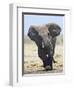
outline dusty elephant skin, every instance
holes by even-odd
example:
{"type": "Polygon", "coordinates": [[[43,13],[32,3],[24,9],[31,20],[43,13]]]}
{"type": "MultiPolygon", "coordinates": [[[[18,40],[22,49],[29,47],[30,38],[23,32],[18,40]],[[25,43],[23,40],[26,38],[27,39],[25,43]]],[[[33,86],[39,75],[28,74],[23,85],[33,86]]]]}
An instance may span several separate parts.
{"type": "Polygon", "coordinates": [[[38,47],[38,55],[41,59],[43,61],[43,65],[46,70],[52,70],[53,68],[53,62],[55,62],[54,57],[53,59],[54,54],[56,41],[56,37],[60,34],[61,30],[60,26],[56,24],[52,23],[47,23],[49,24],[37,26],[33,25],[34,26],[30,26],[28,33],[29,38],[34,41],[35,41],[35,42],[38,47]]]}

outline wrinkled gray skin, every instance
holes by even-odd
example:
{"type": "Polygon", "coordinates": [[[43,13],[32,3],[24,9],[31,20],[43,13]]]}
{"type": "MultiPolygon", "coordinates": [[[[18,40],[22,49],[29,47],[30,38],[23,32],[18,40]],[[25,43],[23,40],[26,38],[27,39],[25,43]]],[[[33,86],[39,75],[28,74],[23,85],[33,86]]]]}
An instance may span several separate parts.
{"type": "Polygon", "coordinates": [[[52,70],[53,68],[52,62],[55,62],[54,57],[53,59],[55,49],[56,37],[60,34],[61,30],[60,26],[56,24],[52,23],[51,23],[44,25],[36,26],[32,25],[34,26],[30,26],[28,33],[28,35],[31,40],[35,41],[35,42],[38,47],[38,55],[41,59],[43,61],[43,65],[46,70],[52,70]]]}

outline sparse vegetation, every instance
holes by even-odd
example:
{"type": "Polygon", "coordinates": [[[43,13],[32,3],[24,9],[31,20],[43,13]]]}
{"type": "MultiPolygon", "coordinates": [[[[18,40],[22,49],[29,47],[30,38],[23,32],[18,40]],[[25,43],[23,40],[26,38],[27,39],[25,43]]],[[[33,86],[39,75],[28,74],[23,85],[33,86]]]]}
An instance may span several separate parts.
{"type": "Polygon", "coordinates": [[[38,49],[35,43],[26,36],[24,40],[24,73],[42,73],[51,72],[49,73],[61,72],[63,69],[63,36],[59,36],[57,39],[55,51],[55,53],[54,57],[57,62],[58,63],[53,64],[53,68],[55,68],[51,71],[44,71],[43,64],[41,60],[38,56],[38,54],[37,49],[38,49]]]}

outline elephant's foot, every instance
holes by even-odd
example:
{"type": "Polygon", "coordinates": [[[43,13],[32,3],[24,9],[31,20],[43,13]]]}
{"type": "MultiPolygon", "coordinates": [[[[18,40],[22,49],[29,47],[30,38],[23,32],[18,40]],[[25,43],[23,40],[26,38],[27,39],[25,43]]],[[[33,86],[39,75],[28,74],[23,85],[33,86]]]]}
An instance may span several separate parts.
{"type": "Polygon", "coordinates": [[[45,70],[52,70],[53,68],[53,57],[49,57],[44,60],[43,61],[44,66],[45,70]]]}
{"type": "Polygon", "coordinates": [[[53,70],[53,68],[49,65],[47,66],[45,66],[45,70],[48,71],[49,70],[53,70]]]}

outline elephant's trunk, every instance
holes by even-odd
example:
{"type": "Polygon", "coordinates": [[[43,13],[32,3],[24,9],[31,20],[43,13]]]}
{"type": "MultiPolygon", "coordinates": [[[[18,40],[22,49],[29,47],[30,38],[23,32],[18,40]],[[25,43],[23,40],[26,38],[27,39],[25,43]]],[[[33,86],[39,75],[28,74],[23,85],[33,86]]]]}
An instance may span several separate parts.
{"type": "Polygon", "coordinates": [[[44,39],[42,42],[42,48],[46,48],[48,52],[49,55],[50,53],[50,56],[53,56],[53,45],[50,39],[44,39]],[[50,51],[50,52],[49,53],[49,51],[50,51]]]}

